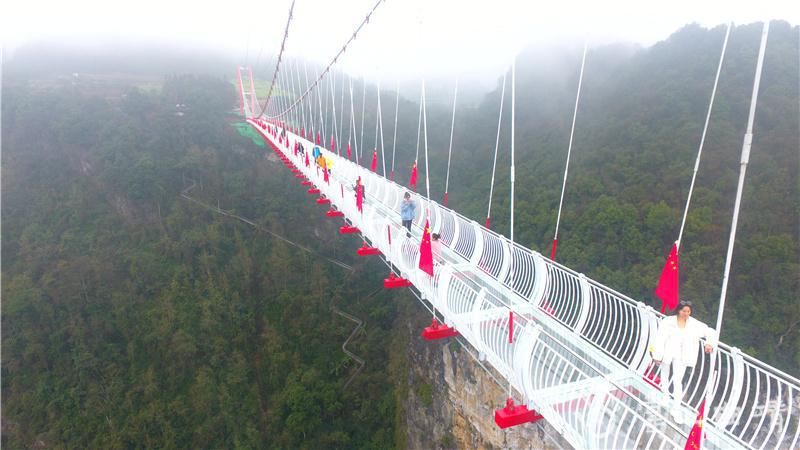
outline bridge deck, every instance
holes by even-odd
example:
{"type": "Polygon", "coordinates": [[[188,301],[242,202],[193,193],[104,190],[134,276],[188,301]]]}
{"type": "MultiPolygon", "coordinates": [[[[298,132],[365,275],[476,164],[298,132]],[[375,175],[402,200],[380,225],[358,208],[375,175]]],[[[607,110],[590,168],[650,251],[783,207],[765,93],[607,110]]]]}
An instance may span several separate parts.
{"type": "MultiPolygon", "coordinates": [[[[323,154],[333,162],[328,184],[313,160],[308,168],[303,155],[294,156],[291,146],[281,145],[266,129],[272,125],[249,121],[276,150],[291,160],[318,189],[385,257],[453,327],[514,387],[531,409],[538,411],[576,448],[671,448],[684,446],[710,373],[708,359],[698,348],[698,365],[690,375],[686,393],[677,411],[667,394],[644,380],[643,374],[650,361],[647,349],[661,316],[652,309],[518,245],[440,205],[412,192],[419,209],[409,237],[400,222],[399,204],[407,189],[322,148],[323,154]],[[418,269],[420,236],[427,217],[432,231],[440,233],[442,244],[432,278],[418,269]],[[365,183],[366,195],[362,213],[356,209],[354,186],[358,176],[365,183]],[[509,312],[514,311],[513,343],[509,343],[509,312]]],[[[800,431],[800,381],[721,344],[707,423],[705,448],[796,448],[800,431]]],[[[310,152],[315,144],[287,131],[289,142],[299,141],[310,152]]]]}

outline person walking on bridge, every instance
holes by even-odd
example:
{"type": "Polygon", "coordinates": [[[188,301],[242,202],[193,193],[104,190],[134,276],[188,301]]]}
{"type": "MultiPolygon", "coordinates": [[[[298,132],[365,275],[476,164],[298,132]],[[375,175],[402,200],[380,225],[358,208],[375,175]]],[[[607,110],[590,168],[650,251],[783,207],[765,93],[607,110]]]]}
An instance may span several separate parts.
{"type": "Polygon", "coordinates": [[[717,341],[716,332],[704,323],[691,317],[693,310],[693,305],[691,301],[684,300],[679,303],[676,315],[664,317],[656,335],[651,348],[653,361],[661,367],[662,379],[666,378],[666,382],[662,384],[662,389],[668,393],[670,384],[673,386],[673,403],[671,413],[678,423],[682,423],[687,420],[680,413],[680,405],[683,399],[683,379],[687,368],[694,368],[697,358],[701,338],[706,340],[703,348],[706,353],[711,353],[717,341]],[[671,365],[669,377],[665,376],[671,365]]]}
{"type": "Polygon", "coordinates": [[[411,227],[413,221],[415,217],[415,210],[416,206],[414,202],[411,198],[411,194],[407,191],[404,196],[404,199],[401,203],[401,218],[403,226],[407,228],[407,237],[410,237],[411,227]]]}

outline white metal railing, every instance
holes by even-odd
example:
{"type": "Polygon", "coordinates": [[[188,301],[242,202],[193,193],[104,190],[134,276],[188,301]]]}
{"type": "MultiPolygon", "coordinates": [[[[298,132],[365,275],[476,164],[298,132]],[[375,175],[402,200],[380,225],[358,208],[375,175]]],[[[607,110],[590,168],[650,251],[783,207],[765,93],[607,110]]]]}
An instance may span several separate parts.
{"type": "MultiPolygon", "coordinates": [[[[329,185],[324,182],[317,167],[305,168],[303,157],[294,157],[291,146],[279,145],[263,132],[269,124],[251,121],[286,156],[290,158],[319,189],[415,287],[507,380],[575,446],[591,448],[626,447],[669,448],[683,445],[690,426],[674,424],[667,411],[667,395],[644,381],[642,375],[651,361],[648,348],[663,316],[651,308],[525,248],[439,204],[412,193],[420,212],[414,220],[414,235],[409,239],[400,225],[399,205],[406,188],[321,148],[323,154],[334,162],[329,185]],[[432,278],[417,269],[420,236],[427,210],[431,228],[441,234],[442,260],[432,278]],[[353,186],[359,175],[367,188],[362,214],[356,210],[353,186]],[[508,313],[511,309],[515,312],[514,344],[508,344],[508,313]],[[576,401],[572,408],[564,402],[576,401]],[[393,240],[390,247],[388,229],[393,240]]],[[[797,448],[800,437],[800,381],[720,342],[708,414],[706,447],[715,448],[797,448]]],[[[694,416],[709,376],[709,359],[699,346],[697,364],[690,374],[683,400],[684,414],[694,416]]],[[[309,152],[315,144],[289,132],[290,141],[299,140],[309,152]]]]}

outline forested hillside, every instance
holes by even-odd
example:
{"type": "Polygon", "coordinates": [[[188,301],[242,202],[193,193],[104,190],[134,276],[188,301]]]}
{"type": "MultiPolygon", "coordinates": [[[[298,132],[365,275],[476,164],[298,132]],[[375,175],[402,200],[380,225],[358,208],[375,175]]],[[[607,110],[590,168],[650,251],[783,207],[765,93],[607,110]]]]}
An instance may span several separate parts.
{"type": "Polygon", "coordinates": [[[355,240],[337,238],[335,228],[281,165],[229,126],[240,119],[227,113],[237,100],[227,80],[182,75],[168,78],[157,95],[119,86],[117,96],[107,82],[102,95],[81,84],[42,89],[33,81],[10,82],[3,88],[3,378],[3,446],[9,448],[386,448],[394,446],[394,374],[403,373],[389,362],[392,341],[395,305],[379,286],[386,269],[354,260],[355,240]],[[299,240],[321,255],[346,261],[356,268],[351,272],[178,196],[194,182],[191,197],[240,214],[289,239],[299,240]],[[345,389],[358,366],[339,349],[356,324],[330,310],[334,305],[366,322],[349,347],[368,362],[345,389]],[[185,115],[176,115],[175,104],[186,104],[185,115]]]}
{"type": "MultiPolygon", "coordinates": [[[[651,48],[637,50],[619,46],[589,48],[559,238],[557,261],[636,299],[660,309],[660,301],[652,294],[670,247],[677,238],[725,31],[724,26],[709,30],[691,24],[651,48]]],[[[747,173],[722,334],[722,340],[795,375],[800,373],[800,112],[798,52],[800,29],[781,22],[771,24],[754,130],[754,141],[747,173]]],[[[698,307],[695,316],[714,326],[718,305],[742,147],[762,24],[751,24],[732,30],[681,249],[681,297],[693,300],[698,307]]],[[[523,244],[550,256],[580,66],[580,50],[557,52],[532,49],[518,58],[517,85],[515,237],[523,244]]],[[[500,97],[499,87],[475,110],[461,111],[462,123],[457,118],[450,195],[451,206],[481,223],[485,221],[500,97]]],[[[503,126],[492,217],[493,228],[508,236],[509,168],[509,127],[503,126]]],[[[430,120],[433,155],[431,174],[432,196],[442,198],[450,116],[443,110],[430,120]]],[[[503,122],[508,125],[510,113],[508,96],[503,122]]]]}

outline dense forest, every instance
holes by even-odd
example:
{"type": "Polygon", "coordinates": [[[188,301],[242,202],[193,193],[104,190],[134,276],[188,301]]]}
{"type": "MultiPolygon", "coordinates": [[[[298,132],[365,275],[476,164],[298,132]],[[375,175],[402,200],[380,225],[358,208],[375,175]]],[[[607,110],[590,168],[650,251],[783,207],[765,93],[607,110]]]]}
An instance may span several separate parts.
{"type": "MultiPolygon", "coordinates": [[[[404,447],[403,400],[406,387],[406,339],[399,325],[419,319],[420,308],[408,293],[387,293],[379,288],[386,267],[354,257],[355,238],[342,238],[282,164],[237,130],[236,92],[217,66],[191,75],[143,76],[159,70],[136,69],[131,74],[97,73],[59,61],[65,72],[44,75],[42,61],[21,53],[3,78],[2,151],[2,444],[10,448],[393,448],[404,447]],[[348,347],[367,361],[363,369],[340,348],[356,325],[336,310],[364,321],[348,347]],[[260,229],[216,213],[200,202],[250,218],[260,229]],[[275,238],[276,234],[309,247],[305,250],[275,238]]],[[[665,257],[677,235],[725,29],[688,26],[646,50],[622,46],[590,47],[559,239],[558,261],[647,304],[659,305],[652,292],[665,257]]],[[[800,140],[798,27],[773,22],[769,40],[722,340],[792,374],[800,374],[800,140]]],[[[697,318],[714,323],[760,29],[756,24],[736,27],[732,33],[681,252],[682,296],[698,303],[697,318]]],[[[515,235],[525,245],[549,254],[560,191],[581,52],[532,49],[519,56],[517,68],[517,185],[515,235]]],[[[450,205],[481,223],[485,218],[501,87],[457,112],[450,205]]],[[[443,193],[451,110],[444,103],[429,108],[432,197],[443,193]]],[[[403,181],[414,157],[418,106],[411,94],[400,102],[397,151],[398,181],[403,181]]],[[[508,106],[506,99],[492,228],[508,233],[508,106]]],[[[384,122],[393,114],[394,92],[383,92],[384,122]]],[[[375,129],[375,105],[366,115],[366,130],[375,129]]]]}
{"type": "Polygon", "coordinates": [[[402,351],[392,332],[397,311],[389,294],[377,289],[386,269],[354,260],[354,241],[335,238],[336,229],[278,162],[267,159],[263,150],[238,134],[231,125],[241,120],[228,112],[237,100],[229,80],[194,76],[168,77],[159,93],[148,94],[122,83],[115,95],[113,83],[105,80],[101,91],[82,82],[40,90],[32,80],[5,86],[3,136],[3,444],[9,448],[263,448],[385,448],[394,447],[395,395],[393,374],[402,374],[402,351]],[[192,197],[250,218],[268,230],[311,247],[312,255],[240,222],[215,214],[178,195],[193,183],[192,197]],[[345,389],[357,366],[340,348],[356,324],[332,312],[334,305],[366,322],[349,347],[368,362],[345,389]],[[318,255],[349,261],[354,271],[332,264],[318,255]],[[175,104],[187,104],[184,114],[176,114],[175,104]]]}

